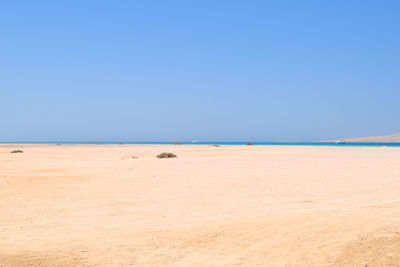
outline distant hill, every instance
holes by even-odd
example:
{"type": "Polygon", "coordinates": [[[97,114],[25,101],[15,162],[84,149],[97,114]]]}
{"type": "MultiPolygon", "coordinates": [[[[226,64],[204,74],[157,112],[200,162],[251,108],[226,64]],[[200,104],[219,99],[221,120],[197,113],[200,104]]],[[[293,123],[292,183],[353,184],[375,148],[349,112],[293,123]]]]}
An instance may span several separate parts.
{"type": "Polygon", "coordinates": [[[347,142],[382,142],[380,143],[400,142],[400,134],[395,134],[391,135],[384,136],[370,137],[352,138],[346,138],[342,140],[345,140],[347,142]]]}

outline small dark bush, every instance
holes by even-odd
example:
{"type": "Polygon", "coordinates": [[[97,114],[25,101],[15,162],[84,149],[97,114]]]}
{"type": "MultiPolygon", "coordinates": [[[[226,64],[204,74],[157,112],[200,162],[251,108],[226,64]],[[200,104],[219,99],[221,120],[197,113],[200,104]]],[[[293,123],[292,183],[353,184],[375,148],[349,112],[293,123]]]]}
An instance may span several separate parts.
{"type": "Polygon", "coordinates": [[[174,143],[174,145],[182,145],[182,143],[181,142],[178,142],[174,143]]]}
{"type": "Polygon", "coordinates": [[[157,154],[157,158],[177,158],[177,157],[176,155],[172,153],[168,153],[164,152],[165,153],[162,153],[158,155],[157,154]]]}
{"type": "Polygon", "coordinates": [[[254,144],[249,142],[249,143],[246,144],[248,145],[254,145],[254,144]]]}
{"type": "Polygon", "coordinates": [[[211,145],[214,147],[220,147],[220,145],[211,145]]]}
{"type": "Polygon", "coordinates": [[[23,151],[21,150],[14,150],[9,153],[23,153],[23,151]]]}

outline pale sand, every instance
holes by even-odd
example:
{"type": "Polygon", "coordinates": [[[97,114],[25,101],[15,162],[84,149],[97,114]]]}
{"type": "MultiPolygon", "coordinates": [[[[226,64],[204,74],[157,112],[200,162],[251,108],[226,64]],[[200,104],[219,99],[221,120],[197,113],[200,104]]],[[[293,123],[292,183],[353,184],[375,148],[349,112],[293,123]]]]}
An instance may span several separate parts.
{"type": "MultiPolygon", "coordinates": [[[[400,143],[400,134],[392,134],[394,135],[380,136],[369,137],[349,138],[344,138],[343,140],[350,143],[353,142],[358,143],[356,142],[363,143],[400,143]]],[[[329,140],[327,141],[320,141],[323,142],[335,142],[339,140],[329,140]]]]}
{"type": "Polygon", "coordinates": [[[0,266],[363,266],[400,266],[400,148],[388,148],[237,146],[214,147],[204,146],[110,146],[0,145],[0,266]],[[164,151],[178,154],[178,159],[156,159],[156,155],[164,151]],[[9,154],[14,149],[24,149],[24,154],[9,154]]]}
{"type": "Polygon", "coordinates": [[[345,139],[346,142],[378,142],[385,143],[392,142],[396,143],[396,142],[400,143],[400,134],[394,134],[392,135],[384,136],[370,137],[352,138],[345,139]]]}

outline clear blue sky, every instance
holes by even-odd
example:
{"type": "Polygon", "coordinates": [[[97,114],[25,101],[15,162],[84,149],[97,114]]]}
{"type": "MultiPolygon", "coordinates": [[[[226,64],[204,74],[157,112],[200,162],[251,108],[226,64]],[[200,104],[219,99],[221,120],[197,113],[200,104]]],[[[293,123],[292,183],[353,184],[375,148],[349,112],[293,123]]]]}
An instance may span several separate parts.
{"type": "Polygon", "coordinates": [[[314,140],[400,133],[400,1],[355,1],[349,0],[335,1],[129,1],[21,1],[1,1],[0,13],[0,141],[185,141],[195,139],[202,141],[243,141],[314,140]]]}

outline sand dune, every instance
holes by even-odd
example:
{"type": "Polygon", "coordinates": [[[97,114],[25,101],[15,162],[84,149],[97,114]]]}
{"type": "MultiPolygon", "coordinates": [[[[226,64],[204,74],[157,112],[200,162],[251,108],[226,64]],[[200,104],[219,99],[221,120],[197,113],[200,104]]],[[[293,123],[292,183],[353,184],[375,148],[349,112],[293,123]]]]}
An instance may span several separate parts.
{"type": "Polygon", "coordinates": [[[400,259],[400,148],[253,146],[224,146],[220,147],[198,146],[62,146],[40,145],[0,145],[0,266],[369,266],[399,266],[400,259]],[[176,154],[178,159],[156,159],[156,155],[164,151],[176,154]],[[10,154],[13,149],[24,149],[24,154],[10,154]]]}
{"type": "Polygon", "coordinates": [[[384,136],[368,137],[353,138],[349,138],[343,139],[347,142],[380,142],[384,143],[399,142],[400,144],[400,134],[395,134],[391,135],[384,136]]]}

